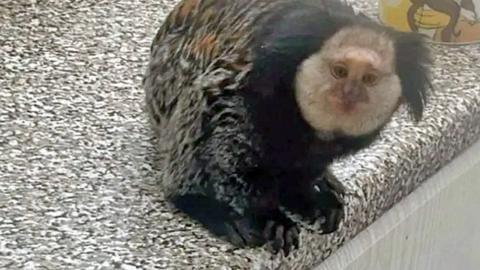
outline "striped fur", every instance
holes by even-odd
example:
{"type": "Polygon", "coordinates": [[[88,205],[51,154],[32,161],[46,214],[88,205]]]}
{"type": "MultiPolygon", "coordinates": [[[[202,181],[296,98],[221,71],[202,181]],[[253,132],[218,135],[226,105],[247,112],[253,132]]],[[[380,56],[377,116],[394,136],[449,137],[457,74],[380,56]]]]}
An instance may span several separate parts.
{"type": "MultiPolygon", "coordinates": [[[[144,80],[147,110],[153,127],[160,138],[161,146],[167,153],[161,181],[166,195],[171,199],[194,194],[214,199],[227,205],[238,215],[242,215],[254,206],[278,209],[283,197],[295,201],[302,197],[304,188],[308,188],[313,180],[323,174],[325,168],[332,159],[346,153],[366,146],[374,139],[378,130],[361,137],[340,137],[327,141],[319,140],[302,118],[294,102],[292,87],[293,75],[301,61],[321,48],[322,43],[342,27],[358,23],[374,28],[379,28],[362,15],[355,15],[351,8],[336,0],[183,0],[172,11],[157,33],[151,47],[151,58],[144,80]]],[[[416,91],[423,93],[425,83],[421,67],[420,77],[411,77],[407,82],[420,88],[408,92],[407,101],[419,107],[416,114],[423,109],[423,102],[408,100],[416,91]]],[[[401,44],[403,50],[416,52],[423,57],[423,46],[418,50],[401,44]]],[[[334,229],[337,221],[327,221],[333,225],[328,230],[334,229]]],[[[337,202],[331,202],[329,207],[338,207],[337,202]]],[[[398,69],[406,70],[402,64],[398,69]]],[[[412,38],[414,45],[418,38],[412,38]]],[[[333,213],[336,219],[341,216],[333,213]]],[[[331,200],[332,196],[323,194],[331,200]]]]}

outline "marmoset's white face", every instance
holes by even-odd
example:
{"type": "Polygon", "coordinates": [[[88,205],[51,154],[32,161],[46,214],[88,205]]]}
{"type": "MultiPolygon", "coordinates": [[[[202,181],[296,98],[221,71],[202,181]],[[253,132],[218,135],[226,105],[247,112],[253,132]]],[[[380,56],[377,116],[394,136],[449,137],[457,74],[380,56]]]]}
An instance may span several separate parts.
{"type": "Polygon", "coordinates": [[[377,129],[389,120],[393,112],[397,109],[402,94],[400,80],[395,70],[395,54],[393,42],[386,34],[376,32],[370,29],[358,27],[349,27],[341,30],[327,40],[321,50],[308,58],[300,65],[295,78],[295,92],[296,99],[305,120],[320,134],[332,132],[340,132],[346,135],[355,136],[366,134],[377,129]]]}

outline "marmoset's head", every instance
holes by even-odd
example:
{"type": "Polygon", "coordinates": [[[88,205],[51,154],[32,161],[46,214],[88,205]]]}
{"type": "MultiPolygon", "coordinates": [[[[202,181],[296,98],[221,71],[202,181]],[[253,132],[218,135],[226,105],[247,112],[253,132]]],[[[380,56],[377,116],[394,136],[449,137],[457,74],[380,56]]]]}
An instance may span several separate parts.
{"type": "MultiPolygon", "coordinates": [[[[386,32],[359,26],[352,26],[343,28],[326,41],[320,50],[304,60],[299,67],[295,79],[295,94],[297,102],[305,120],[318,132],[338,132],[351,136],[359,136],[376,130],[386,123],[397,108],[403,96],[412,107],[419,118],[423,109],[423,96],[425,85],[419,85],[427,79],[423,67],[415,68],[417,58],[410,61],[399,59],[400,50],[407,52],[411,46],[416,44],[396,44],[396,40],[386,32]],[[411,62],[411,71],[406,70],[411,62]],[[421,74],[413,74],[418,69],[421,74]]],[[[415,57],[415,55],[403,55],[402,57],[415,57]]]]}

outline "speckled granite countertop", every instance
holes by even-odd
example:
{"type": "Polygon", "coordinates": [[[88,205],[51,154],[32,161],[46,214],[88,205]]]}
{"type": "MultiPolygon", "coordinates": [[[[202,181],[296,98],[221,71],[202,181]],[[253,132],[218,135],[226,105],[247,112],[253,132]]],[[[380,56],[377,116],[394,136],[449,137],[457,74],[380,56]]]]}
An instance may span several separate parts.
{"type": "MultiPolygon", "coordinates": [[[[330,236],[302,234],[302,248],[288,258],[274,257],[258,249],[240,250],[211,237],[201,228],[167,206],[155,182],[159,159],[153,146],[153,138],[142,111],[143,93],[140,84],[149,51],[150,42],[163,18],[175,0],[81,0],[0,0],[0,269],[304,269],[318,263],[339,246],[377,218],[387,209],[480,136],[480,49],[478,45],[459,47],[435,47],[435,84],[438,90],[427,110],[426,119],[416,126],[408,120],[404,111],[399,112],[375,145],[353,157],[338,161],[333,170],[348,188],[346,219],[340,231],[330,236]]],[[[355,2],[360,9],[375,10],[372,0],[355,2]]]]}

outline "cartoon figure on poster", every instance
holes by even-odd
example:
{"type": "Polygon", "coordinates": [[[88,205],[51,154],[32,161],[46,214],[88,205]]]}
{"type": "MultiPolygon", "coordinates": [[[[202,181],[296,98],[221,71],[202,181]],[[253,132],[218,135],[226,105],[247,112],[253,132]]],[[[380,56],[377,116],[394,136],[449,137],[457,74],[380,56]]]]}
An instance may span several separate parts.
{"type": "Polygon", "coordinates": [[[424,34],[437,42],[460,43],[468,43],[476,41],[480,41],[480,0],[385,0],[380,4],[381,12],[381,18],[384,23],[400,30],[407,31],[414,31],[424,34]]]}

